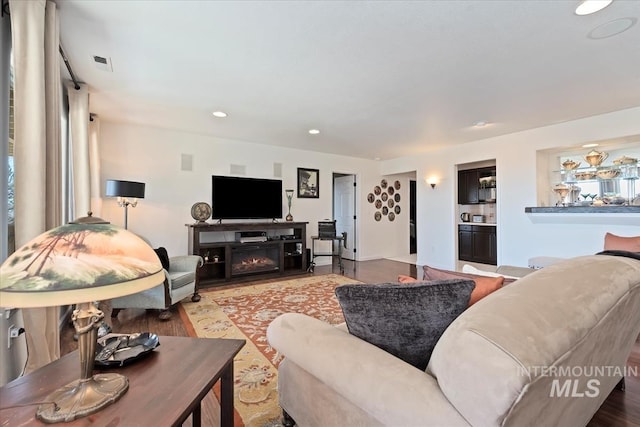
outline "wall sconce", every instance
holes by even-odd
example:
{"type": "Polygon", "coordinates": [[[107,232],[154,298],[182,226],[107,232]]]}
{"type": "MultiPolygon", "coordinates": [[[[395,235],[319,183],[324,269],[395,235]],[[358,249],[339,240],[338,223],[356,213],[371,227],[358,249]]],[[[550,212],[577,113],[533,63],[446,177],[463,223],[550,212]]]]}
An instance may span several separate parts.
{"type": "Polygon", "coordinates": [[[137,206],[137,198],[144,198],[145,188],[145,184],[138,182],[114,180],[107,180],[105,196],[110,197],[117,197],[118,206],[125,208],[124,229],[127,229],[128,225],[128,206],[135,207],[137,206]]]}
{"type": "Polygon", "coordinates": [[[427,179],[427,183],[430,185],[432,189],[435,189],[436,185],[437,185],[438,181],[437,177],[431,177],[427,179]]]}

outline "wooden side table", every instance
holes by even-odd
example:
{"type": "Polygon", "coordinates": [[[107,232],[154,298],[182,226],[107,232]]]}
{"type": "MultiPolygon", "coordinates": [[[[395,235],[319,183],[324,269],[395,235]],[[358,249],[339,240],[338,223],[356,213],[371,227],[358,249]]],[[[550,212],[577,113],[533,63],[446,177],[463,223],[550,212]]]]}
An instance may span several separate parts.
{"type": "MultiPolygon", "coordinates": [[[[201,425],[201,402],[217,381],[221,380],[221,426],[228,427],[233,426],[234,412],[233,402],[234,392],[233,358],[245,344],[246,340],[195,338],[161,336],[159,346],[144,358],[126,367],[99,371],[122,373],[129,379],[129,389],[120,400],[96,413],[65,424],[64,426],[154,426],[164,425],[179,426],[192,414],[193,427],[201,425]]],[[[6,425],[35,426],[48,425],[34,418],[37,406],[52,391],[80,377],[80,367],[77,350],[47,365],[0,388],[0,404],[1,418],[6,425]]]]}

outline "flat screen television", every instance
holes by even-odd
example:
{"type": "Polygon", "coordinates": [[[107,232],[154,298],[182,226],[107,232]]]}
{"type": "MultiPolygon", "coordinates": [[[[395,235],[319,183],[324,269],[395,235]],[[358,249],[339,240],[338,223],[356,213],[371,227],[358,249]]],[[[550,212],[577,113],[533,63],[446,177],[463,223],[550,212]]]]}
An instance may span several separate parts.
{"type": "Polygon", "coordinates": [[[212,175],[212,219],[271,219],[282,218],[283,207],[282,180],[280,180],[222,176],[212,175]]]}

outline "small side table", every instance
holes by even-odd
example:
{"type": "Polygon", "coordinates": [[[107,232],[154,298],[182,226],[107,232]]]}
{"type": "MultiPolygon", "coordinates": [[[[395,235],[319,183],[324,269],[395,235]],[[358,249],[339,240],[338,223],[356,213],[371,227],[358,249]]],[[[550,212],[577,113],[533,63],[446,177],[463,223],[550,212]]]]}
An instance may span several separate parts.
{"type": "MultiPolygon", "coordinates": [[[[201,426],[201,401],[210,391],[217,380],[221,381],[221,427],[232,427],[234,415],[233,397],[234,391],[233,358],[245,344],[245,340],[195,338],[160,336],[160,345],[144,358],[125,367],[101,370],[121,373],[129,379],[129,389],[118,401],[96,413],[64,424],[65,427],[80,426],[179,426],[192,414],[193,427],[201,426]]],[[[3,420],[9,425],[24,426],[48,426],[35,418],[37,403],[43,401],[50,392],[80,377],[80,367],[77,350],[49,364],[11,382],[0,388],[0,406],[3,420]]]]}
{"type": "Polygon", "coordinates": [[[337,256],[341,275],[344,274],[344,267],[342,257],[342,249],[346,242],[346,233],[340,235],[330,236],[311,236],[311,258],[308,270],[309,272],[313,272],[315,267],[315,258],[323,256],[330,256],[332,259],[337,256]],[[315,253],[315,244],[317,240],[324,241],[332,241],[331,253],[315,253]],[[334,242],[338,241],[338,251],[336,255],[335,251],[335,246],[334,242]]]}

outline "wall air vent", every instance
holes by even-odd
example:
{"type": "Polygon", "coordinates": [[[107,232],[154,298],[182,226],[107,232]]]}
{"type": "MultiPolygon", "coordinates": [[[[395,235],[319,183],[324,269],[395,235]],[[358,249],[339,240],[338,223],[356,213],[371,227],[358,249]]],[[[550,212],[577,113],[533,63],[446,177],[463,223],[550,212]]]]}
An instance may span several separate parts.
{"type": "Polygon", "coordinates": [[[96,67],[101,70],[109,72],[113,71],[111,60],[110,58],[96,55],[93,55],[92,58],[96,67]]]}

